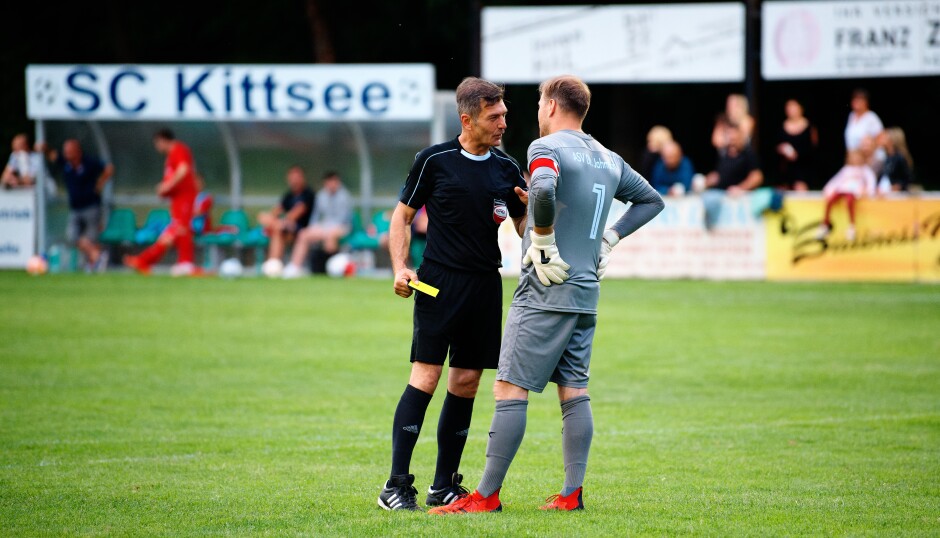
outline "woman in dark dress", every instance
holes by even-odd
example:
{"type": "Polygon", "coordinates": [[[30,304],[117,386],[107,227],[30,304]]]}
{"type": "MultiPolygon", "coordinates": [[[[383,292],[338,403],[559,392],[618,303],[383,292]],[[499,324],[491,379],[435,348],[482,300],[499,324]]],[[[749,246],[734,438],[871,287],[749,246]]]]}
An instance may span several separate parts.
{"type": "Polygon", "coordinates": [[[805,191],[815,187],[814,160],[816,148],[818,144],[818,134],[816,129],[804,115],[803,107],[796,99],[789,99],[785,105],[786,118],[783,123],[778,139],[777,152],[780,157],[780,180],[785,188],[798,191],[805,191]]]}

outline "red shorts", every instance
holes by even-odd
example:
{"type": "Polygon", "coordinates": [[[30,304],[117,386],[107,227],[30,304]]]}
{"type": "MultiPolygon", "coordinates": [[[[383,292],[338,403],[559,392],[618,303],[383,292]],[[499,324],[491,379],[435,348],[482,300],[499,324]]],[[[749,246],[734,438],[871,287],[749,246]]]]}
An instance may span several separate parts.
{"type": "Polygon", "coordinates": [[[171,222],[163,232],[168,235],[177,236],[184,232],[191,232],[191,225],[195,196],[189,195],[177,195],[170,198],[170,212],[171,222]]]}

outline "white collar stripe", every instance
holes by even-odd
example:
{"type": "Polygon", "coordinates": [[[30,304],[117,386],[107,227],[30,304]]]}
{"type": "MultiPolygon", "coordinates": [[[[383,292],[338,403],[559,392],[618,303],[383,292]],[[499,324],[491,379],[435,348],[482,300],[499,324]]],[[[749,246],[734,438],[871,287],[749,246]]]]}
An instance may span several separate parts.
{"type": "Polygon", "coordinates": [[[472,160],[477,161],[484,161],[488,159],[493,154],[491,151],[487,151],[487,153],[483,155],[477,155],[470,153],[463,149],[461,149],[461,154],[465,157],[472,160]]]}

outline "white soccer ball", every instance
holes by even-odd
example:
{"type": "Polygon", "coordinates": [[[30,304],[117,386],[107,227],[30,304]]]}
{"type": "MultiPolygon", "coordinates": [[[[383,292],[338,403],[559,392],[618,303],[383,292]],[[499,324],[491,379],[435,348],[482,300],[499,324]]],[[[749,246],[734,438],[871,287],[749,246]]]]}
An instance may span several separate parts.
{"type": "Polygon", "coordinates": [[[349,254],[345,253],[338,253],[329,258],[326,263],[326,271],[329,276],[336,278],[347,276],[351,276],[355,271],[355,267],[349,254]]]}
{"type": "Polygon", "coordinates": [[[219,275],[224,278],[233,279],[242,276],[243,272],[243,267],[240,261],[236,258],[229,258],[222,262],[219,268],[219,275]]]}
{"type": "Polygon", "coordinates": [[[264,275],[269,278],[280,278],[283,272],[284,264],[280,259],[272,258],[265,261],[261,266],[261,270],[264,275]]]}
{"type": "Polygon", "coordinates": [[[42,256],[34,255],[28,259],[26,266],[26,271],[32,275],[40,275],[45,274],[48,270],[48,265],[46,261],[42,256]]]}

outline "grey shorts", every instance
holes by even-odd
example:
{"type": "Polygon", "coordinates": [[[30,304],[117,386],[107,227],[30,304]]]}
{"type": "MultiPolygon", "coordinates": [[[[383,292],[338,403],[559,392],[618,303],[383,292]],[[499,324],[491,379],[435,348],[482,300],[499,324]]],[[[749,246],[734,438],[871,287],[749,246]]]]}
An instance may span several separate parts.
{"type": "Polygon", "coordinates": [[[573,388],[586,388],[589,380],[589,368],[596,322],[596,314],[554,312],[513,305],[509,310],[500,355],[496,379],[508,382],[533,392],[542,392],[549,381],[561,386],[573,388]]]}
{"type": "Polygon", "coordinates": [[[68,223],[66,232],[67,240],[71,243],[77,242],[81,237],[93,242],[97,241],[97,239],[102,227],[102,213],[100,205],[86,208],[77,210],[70,210],[68,218],[68,223]]]}

